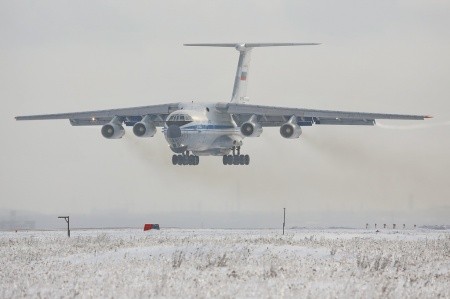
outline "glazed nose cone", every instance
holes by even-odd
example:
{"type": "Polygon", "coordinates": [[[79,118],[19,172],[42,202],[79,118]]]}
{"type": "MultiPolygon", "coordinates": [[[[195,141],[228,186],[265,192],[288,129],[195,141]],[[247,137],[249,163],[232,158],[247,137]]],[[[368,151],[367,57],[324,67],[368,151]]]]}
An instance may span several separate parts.
{"type": "Polygon", "coordinates": [[[179,126],[175,125],[170,125],[167,130],[167,134],[166,132],[168,138],[177,138],[181,137],[181,130],[179,126]]]}

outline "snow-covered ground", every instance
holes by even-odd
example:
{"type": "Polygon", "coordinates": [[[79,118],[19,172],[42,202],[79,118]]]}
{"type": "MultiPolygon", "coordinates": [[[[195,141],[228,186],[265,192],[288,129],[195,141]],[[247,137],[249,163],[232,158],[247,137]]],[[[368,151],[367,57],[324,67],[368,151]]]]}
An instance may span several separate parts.
{"type": "Polygon", "coordinates": [[[274,230],[211,230],[168,229],[146,232],[135,229],[116,230],[73,230],[71,239],[67,238],[64,231],[0,232],[0,298],[21,297],[138,297],[159,296],[182,297],[300,297],[327,298],[333,297],[350,298],[403,298],[407,297],[424,298],[450,297],[450,232],[427,230],[386,230],[376,233],[372,230],[288,230],[285,236],[274,230]]]}

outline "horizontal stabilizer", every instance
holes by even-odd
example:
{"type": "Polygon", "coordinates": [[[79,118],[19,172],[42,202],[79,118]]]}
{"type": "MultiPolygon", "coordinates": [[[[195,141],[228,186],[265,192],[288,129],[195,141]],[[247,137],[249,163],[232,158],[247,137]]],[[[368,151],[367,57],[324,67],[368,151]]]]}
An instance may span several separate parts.
{"type": "Polygon", "coordinates": [[[292,46],[296,46],[319,45],[319,43],[190,43],[183,46],[215,47],[227,47],[234,48],[240,53],[239,58],[231,100],[231,102],[238,102],[242,103],[248,101],[248,97],[246,96],[246,92],[249,73],[250,55],[253,48],[262,47],[292,46]]]}
{"type": "Polygon", "coordinates": [[[184,46],[195,46],[216,47],[243,47],[248,48],[263,47],[284,46],[293,46],[314,45],[320,45],[320,43],[194,43],[192,44],[184,44],[184,46]]]}

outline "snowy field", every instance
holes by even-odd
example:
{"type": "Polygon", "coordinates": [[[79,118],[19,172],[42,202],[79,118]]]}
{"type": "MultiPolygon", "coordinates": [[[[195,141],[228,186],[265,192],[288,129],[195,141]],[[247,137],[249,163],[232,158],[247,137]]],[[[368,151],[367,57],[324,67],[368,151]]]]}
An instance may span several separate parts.
{"type": "Polygon", "coordinates": [[[387,230],[376,233],[372,230],[288,230],[285,236],[274,230],[206,230],[168,229],[146,232],[135,229],[116,230],[73,230],[69,240],[63,231],[0,232],[0,298],[45,297],[147,297],[151,296],[168,297],[280,297],[344,298],[450,298],[450,232],[427,230],[387,230]]]}

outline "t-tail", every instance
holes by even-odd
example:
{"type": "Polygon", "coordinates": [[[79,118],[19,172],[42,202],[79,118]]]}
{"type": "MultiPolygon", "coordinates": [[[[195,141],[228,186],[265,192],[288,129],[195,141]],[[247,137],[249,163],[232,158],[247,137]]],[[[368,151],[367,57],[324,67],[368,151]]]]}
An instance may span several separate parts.
{"type": "Polygon", "coordinates": [[[248,101],[247,92],[246,93],[249,75],[249,71],[251,52],[252,49],[258,47],[288,46],[320,45],[318,43],[198,43],[194,44],[183,44],[186,46],[195,46],[218,47],[234,47],[240,53],[237,67],[233,90],[231,98],[231,102],[239,103],[243,103],[248,101]]]}

